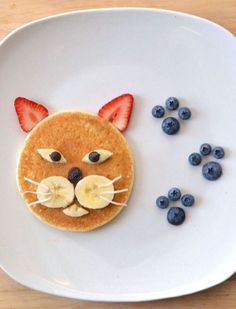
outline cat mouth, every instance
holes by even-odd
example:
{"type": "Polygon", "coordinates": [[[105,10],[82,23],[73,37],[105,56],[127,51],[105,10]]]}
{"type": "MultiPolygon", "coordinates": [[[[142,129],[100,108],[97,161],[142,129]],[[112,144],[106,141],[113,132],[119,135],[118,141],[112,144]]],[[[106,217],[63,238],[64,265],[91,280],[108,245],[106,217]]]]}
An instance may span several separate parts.
{"type": "MultiPolygon", "coordinates": [[[[114,183],[120,180],[123,176],[118,176],[113,179],[110,179],[104,176],[98,175],[90,175],[83,178],[74,186],[67,178],[60,176],[51,176],[43,179],[39,182],[24,176],[24,180],[36,186],[36,191],[27,191],[23,192],[23,195],[28,194],[34,194],[37,198],[36,200],[28,204],[28,206],[34,206],[39,204],[49,208],[60,208],[64,209],[73,206],[78,205],[78,207],[83,207],[88,210],[91,209],[101,209],[111,205],[109,204],[120,206],[127,206],[127,204],[117,202],[113,200],[116,194],[127,192],[127,188],[116,190],[114,187],[114,183]]],[[[68,211],[62,211],[67,215],[68,211]]]]}

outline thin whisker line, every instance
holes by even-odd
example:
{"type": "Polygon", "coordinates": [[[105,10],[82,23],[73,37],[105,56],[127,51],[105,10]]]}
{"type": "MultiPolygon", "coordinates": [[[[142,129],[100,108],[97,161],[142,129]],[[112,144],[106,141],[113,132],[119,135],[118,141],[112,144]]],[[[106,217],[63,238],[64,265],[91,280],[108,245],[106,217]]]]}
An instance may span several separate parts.
{"type": "Polygon", "coordinates": [[[37,204],[41,204],[41,203],[49,201],[51,198],[52,197],[42,200],[38,200],[29,204],[28,205],[28,206],[32,206],[37,204]]]}
{"type": "Polygon", "coordinates": [[[109,191],[101,192],[101,194],[115,194],[119,193],[126,192],[129,190],[127,189],[123,189],[119,190],[109,191]]]}
{"type": "Polygon", "coordinates": [[[41,194],[47,196],[47,195],[51,195],[53,193],[50,192],[46,193],[42,192],[30,191],[26,191],[22,193],[25,194],[29,194],[27,193],[38,195],[36,194],[41,194]]]}
{"type": "Polygon", "coordinates": [[[113,201],[112,201],[100,195],[99,194],[99,198],[100,198],[112,204],[120,206],[126,206],[128,205],[124,203],[120,203],[113,201]]]}
{"type": "Polygon", "coordinates": [[[25,177],[24,178],[25,180],[31,183],[36,185],[41,186],[50,191],[49,187],[44,184],[38,182],[30,179],[31,178],[25,177]]]}
{"type": "Polygon", "coordinates": [[[107,187],[114,183],[115,182],[122,178],[121,174],[120,176],[118,176],[106,184],[100,185],[97,187],[100,188],[107,187]]]}
{"type": "Polygon", "coordinates": [[[24,190],[23,195],[28,193],[37,195],[37,192],[35,191],[25,191],[24,190]]]}

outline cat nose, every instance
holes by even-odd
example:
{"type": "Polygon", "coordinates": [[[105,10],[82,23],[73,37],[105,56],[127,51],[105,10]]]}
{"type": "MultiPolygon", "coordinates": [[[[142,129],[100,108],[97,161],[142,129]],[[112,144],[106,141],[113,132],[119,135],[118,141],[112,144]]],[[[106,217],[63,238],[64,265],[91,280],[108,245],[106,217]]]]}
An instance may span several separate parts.
{"type": "Polygon", "coordinates": [[[67,177],[70,182],[74,184],[77,184],[79,181],[80,180],[83,178],[81,169],[78,167],[73,167],[68,171],[68,175],[67,177]]]}

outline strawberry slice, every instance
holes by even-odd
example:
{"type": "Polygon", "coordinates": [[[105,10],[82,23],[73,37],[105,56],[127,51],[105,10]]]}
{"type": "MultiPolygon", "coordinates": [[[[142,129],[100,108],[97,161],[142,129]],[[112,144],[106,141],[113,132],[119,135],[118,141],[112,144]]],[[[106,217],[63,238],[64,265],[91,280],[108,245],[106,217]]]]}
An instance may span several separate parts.
{"type": "Polygon", "coordinates": [[[17,97],[19,98],[16,98],[14,103],[19,122],[21,127],[25,132],[29,132],[35,125],[48,115],[48,110],[42,105],[35,102],[22,97],[17,97]]]}
{"type": "Polygon", "coordinates": [[[121,132],[125,131],[128,125],[130,118],[133,106],[133,96],[130,94],[124,94],[122,95],[117,97],[103,106],[99,111],[98,114],[101,118],[105,119],[113,123],[121,132]]]}

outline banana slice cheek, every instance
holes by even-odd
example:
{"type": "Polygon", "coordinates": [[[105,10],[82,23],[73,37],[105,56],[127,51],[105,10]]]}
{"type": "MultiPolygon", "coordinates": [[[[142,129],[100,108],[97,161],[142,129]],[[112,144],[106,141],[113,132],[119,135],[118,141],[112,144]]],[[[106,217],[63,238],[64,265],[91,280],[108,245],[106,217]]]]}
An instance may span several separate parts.
{"type": "Polygon", "coordinates": [[[75,189],[75,194],[77,199],[80,204],[81,205],[87,208],[92,209],[99,209],[104,208],[110,204],[110,201],[112,201],[114,197],[114,187],[112,183],[111,184],[111,180],[103,176],[94,175],[90,175],[86,177],[79,181],[75,189]]]}
{"type": "Polygon", "coordinates": [[[65,177],[59,176],[52,176],[42,180],[38,186],[37,191],[37,197],[39,201],[42,201],[41,204],[47,207],[52,208],[62,208],[66,207],[72,203],[74,199],[74,188],[73,184],[68,181],[65,177]]]}

